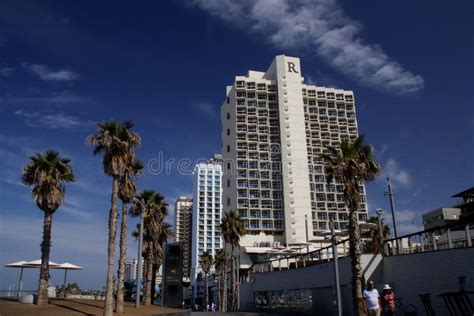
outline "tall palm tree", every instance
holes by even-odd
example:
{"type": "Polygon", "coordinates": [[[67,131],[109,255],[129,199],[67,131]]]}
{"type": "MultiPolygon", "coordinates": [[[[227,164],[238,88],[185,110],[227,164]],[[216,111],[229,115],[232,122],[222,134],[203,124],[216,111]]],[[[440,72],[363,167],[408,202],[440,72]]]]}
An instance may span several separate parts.
{"type": "MultiPolygon", "coordinates": [[[[163,222],[162,225],[158,240],[158,245],[155,246],[153,270],[152,271],[152,275],[156,276],[157,273],[162,263],[163,253],[164,247],[168,240],[174,236],[174,233],[172,229],[172,225],[166,222],[163,222]]],[[[152,278],[151,291],[151,297],[155,297],[156,277],[152,278]]]]}
{"type": "Polygon", "coordinates": [[[38,207],[44,212],[43,235],[43,239],[41,245],[41,265],[39,279],[37,305],[43,305],[48,303],[48,296],[47,289],[49,277],[49,261],[51,242],[52,216],[64,201],[65,191],[65,182],[75,182],[75,177],[70,163],[70,159],[60,157],[58,152],[51,150],[47,150],[45,154],[38,153],[30,157],[30,162],[24,167],[22,175],[22,182],[26,185],[33,186],[31,193],[38,207]]]}
{"type": "Polygon", "coordinates": [[[364,144],[364,136],[360,135],[354,142],[342,141],[339,149],[334,147],[327,147],[328,153],[322,154],[325,161],[325,170],[327,183],[331,183],[334,180],[344,186],[344,197],[346,206],[349,211],[349,250],[351,259],[353,302],[354,306],[358,315],[364,315],[364,308],[362,298],[362,285],[361,262],[360,232],[358,228],[358,211],[361,200],[361,181],[372,181],[380,172],[380,166],[375,160],[374,153],[371,146],[364,144]]]}
{"type": "Polygon", "coordinates": [[[227,255],[224,249],[220,249],[215,252],[214,262],[216,271],[218,271],[219,275],[219,280],[218,284],[219,292],[219,311],[221,312],[225,311],[225,298],[227,294],[225,281],[226,280],[227,260],[227,255]]]}
{"type": "Polygon", "coordinates": [[[201,261],[201,266],[202,270],[204,273],[204,307],[207,312],[208,300],[208,276],[213,263],[213,259],[211,254],[207,251],[203,253],[201,261]]]}
{"type": "Polygon", "coordinates": [[[143,237],[144,254],[146,264],[144,265],[146,273],[145,274],[144,299],[144,305],[151,305],[151,289],[153,274],[153,265],[155,264],[161,250],[160,241],[164,219],[167,214],[167,206],[162,195],[150,190],[145,190],[136,195],[133,201],[130,213],[133,216],[139,216],[143,213],[144,218],[143,237]]]}
{"type": "Polygon", "coordinates": [[[131,203],[136,193],[135,177],[140,176],[144,167],[143,163],[137,159],[133,161],[129,161],[127,165],[125,174],[120,178],[118,196],[122,203],[121,225],[119,247],[120,245],[119,258],[119,267],[117,281],[117,292],[116,313],[123,314],[124,294],[124,282],[125,270],[126,248],[127,218],[127,204],[131,203]]]}
{"type": "Polygon", "coordinates": [[[112,177],[111,207],[109,213],[109,217],[108,226],[109,230],[108,243],[108,260],[106,290],[106,296],[104,310],[104,316],[113,316],[113,268],[114,264],[118,211],[117,205],[119,180],[123,177],[127,169],[128,162],[134,160],[134,150],[135,146],[139,146],[141,142],[140,136],[136,133],[131,131],[134,125],[129,121],[124,122],[109,121],[98,123],[98,133],[87,136],[86,142],[95,146],[93,151],[94,155],[103,154],[103,168],[105,174],[112,177]]]}
{"type": "Polygon", "coordinates": [[[234,273],[234,262],[236,258],[234,255],[234,249],[240,247],[240,239],[246,232],[244,221],[240,217],[239,213],[232,210],[232,211],[225,213],[221,221],[220,229],[226,245],[229,245],[231,249],[230,257],[231,263],[231,310],[235,310],[237,301],[236,300],[236,294],[237,292],[235,287],[236,283],[236,270],[234,273]]]}

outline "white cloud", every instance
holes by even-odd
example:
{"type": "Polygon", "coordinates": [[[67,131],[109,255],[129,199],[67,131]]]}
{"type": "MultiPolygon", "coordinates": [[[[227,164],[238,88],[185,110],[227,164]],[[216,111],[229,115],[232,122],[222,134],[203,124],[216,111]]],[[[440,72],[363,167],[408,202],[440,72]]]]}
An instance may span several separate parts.
{"type": "Polygon", "coordinates": [[[15,71],[15,68],[11,67],[5,66],[0,65],[0,76],[8,77],[9,76],[15,71]]]}
{"type": "Polygon", "coordinates": [[[209,103],[205,102],[201,102],[197,104],[197,109],[202,113],[208,117],[211,118],[215,118],[218,112],[218,108],[209,103]]]}
{"type": "MultiPolygon", "coordinates": [[[[396,210],[395,214],[397,223],[397,230],[398,236],[400,236],[420,231],[424,229],[421,224],[421,215],[415,211],[409,210],[396,210]]],[[[393,223],[391,213],[388,209],[383,216],[385,224],[389,225],[392,236],[393,234],[393,223]]]]}
{"type": "Polygon", "coordinates": [[[42,112],[29,112],[21,109],[14,112],[17,117],[22,118],[25,122],[25,124],[31,127],[42,127],[52,129],[64,129],[73,128],[81,126],[85,124],[89,124],[89,122],[83,122],[80,118],[63,113],[59,112],[44,111],[42,112]]]}
{"type": "Polygon", "coordinates": [[[59,69],[55,70],[45,65],[23,63],[22,65],[24,68],[37,75],[43,80],[48,81],[68,81],[75,80],[79,79],[79,75],[67,69],[59,69]]]}
{"type": "Polygon", "coordinates": [[[379,148],[381,149],[376,151],[378,158],[380,158],[390,147],[389,145],[383,144],[382,144],[381,148],[379,148]]]}
{"type": "Polygon", "coordinates": [[[398,162],[395,159],[391,158],[386,161],[386,162],[382,167],[382,171],[384,176],[386,176],[390,177],[392,181],[398,184],[403,185],[407,185],[411,184],[412,180],[411,176],[407,170],[400,167],[398,162]]]}
{"type": "Polygon", "coordinates": [[[276,47],[284,49],[302,49],[313,52],[340,72],[359,81],[364,84],[376,88],[380,88],[395,93],[411,93],[421,90],[424,85],[424,79],[419,75],[415,75],[393,60],[377,45],[365,43],[360,36],[362,27],[359,23],[347,17],[340,5],[334,0],[295,1],[283,0],[244,0],[240,1],[222,0],[195,0],[194,3],[201,9],[235,26],[245,30],[250,30],[262,36],[276,47]]]}

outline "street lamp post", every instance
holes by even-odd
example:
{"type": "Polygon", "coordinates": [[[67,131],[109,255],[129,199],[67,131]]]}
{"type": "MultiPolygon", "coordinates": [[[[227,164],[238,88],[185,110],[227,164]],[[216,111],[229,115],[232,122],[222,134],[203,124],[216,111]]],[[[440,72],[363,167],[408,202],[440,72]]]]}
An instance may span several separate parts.
{"type": "Polygon", "coordinates": [[[308,234],[308,217],[309,216],[305,215],[305,224],[306,240],[306,247],[307,253],[309,253],[309,249],[308,234]]]}
{"type": "Polygon", "coordinates": [[[139,238],[138,253],[138,265],[136,275],[136,295],[135,308],[139,308],[140,304],[141,286],[141,280],[142,276],[141,274],[142,258],[143,236],[144,215],[141,211],[140,218],[139,238]]]}
{"type": "Polygon", "coordinates": [[[342,307],[341,296],[339,278],[338,261],[338,257],[336,241],[336,235],[334,227],[334,222],[331,218],[331,236],[332,248],[333,256],[334,268],[335,280],[336,296],[338,316],[342,316],[342,307]]]}
{"type": "Polygon", "coordinates": [[[390,177],[387,177],[388,186],[388,190],[386,193],[389,197],[391,209],[394,232],[394,235],[396,242],[395,241],[397,253],[399,255],[400,253],[399,248],[400,248],[397,231],[396,220],[395,216],[395,212],[394,197],[393,199],[394,194],[392,190],[392,187],[390,177]]]}

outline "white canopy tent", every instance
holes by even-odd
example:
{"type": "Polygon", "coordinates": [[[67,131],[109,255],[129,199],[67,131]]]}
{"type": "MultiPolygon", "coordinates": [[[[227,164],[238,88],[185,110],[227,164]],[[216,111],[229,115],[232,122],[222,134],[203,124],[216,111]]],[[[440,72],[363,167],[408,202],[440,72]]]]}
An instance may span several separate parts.
{"type": "Polygon", "coordinates": [[[69,263],[66,262],[66,263],[59,264],[58,266],[53,266],[50,268],[55,269],[64,269],[64,273],[63,290],[62,294],[64,298],[65,296],[66,287],[67,271],[70,270],[79,270],[83,269],[82,267],[69,263]]]}
{"type": "MultiPolygon", "coordinates": [[[[5,265],[5,267],[12,268],[21,268],[20,276],[17,289],[17,297],[20,293],[21,282],[22,284],[23,270],[26,268],[41,268],[41,259],[37,260],[29,261],[30,262],[24,261],[20,261],[11,263],[5,265]]],[[[64,282],[64,290],[66,284],[67,274],[67,270],[79,270],[83,268],[73,264],[69,263],[64,263],[60,264],[50,261],[49,260],[49,265],[50,269],[65,269],[64,282]]]]}

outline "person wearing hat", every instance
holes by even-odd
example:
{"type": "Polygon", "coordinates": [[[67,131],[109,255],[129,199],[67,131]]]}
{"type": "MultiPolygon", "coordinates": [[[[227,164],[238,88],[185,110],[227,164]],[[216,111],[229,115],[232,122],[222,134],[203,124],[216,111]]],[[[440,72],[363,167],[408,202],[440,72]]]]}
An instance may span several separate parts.
{"type": "Polygon", "coordinates": [[[385,284],[383,288],[381,300],[382,304],[382,311],[384,316],[391,316],[395,315],[395,296],[389,284],[385,284]]]}

